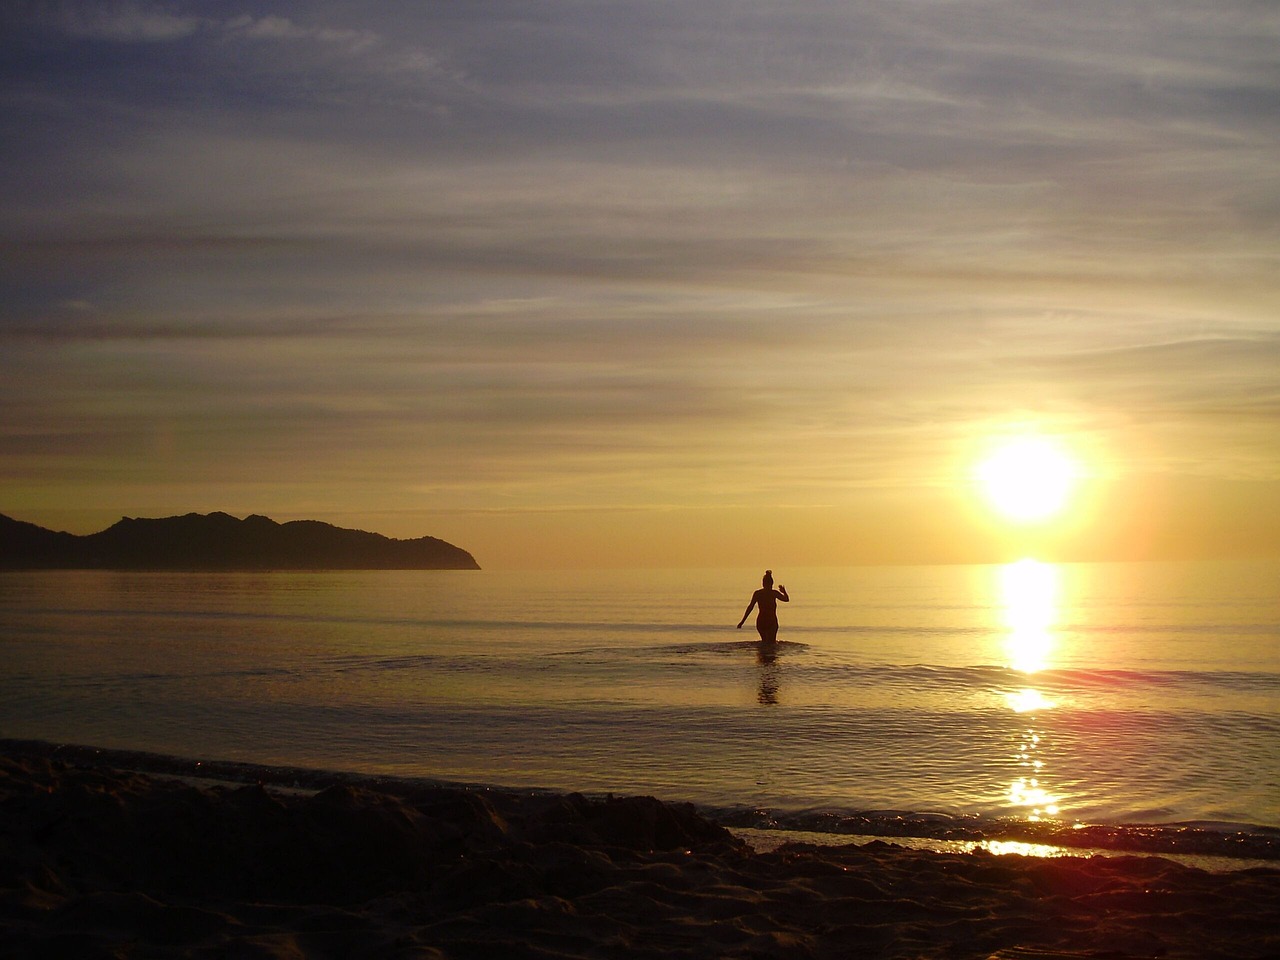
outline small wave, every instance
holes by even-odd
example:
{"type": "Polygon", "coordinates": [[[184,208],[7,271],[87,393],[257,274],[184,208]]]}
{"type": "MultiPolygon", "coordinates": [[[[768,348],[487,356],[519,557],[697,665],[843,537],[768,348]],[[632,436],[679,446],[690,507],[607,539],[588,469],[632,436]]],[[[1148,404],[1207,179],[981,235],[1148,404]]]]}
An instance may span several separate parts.
{"type": "Polygon", "coordinates": [[[1272,862],[1280,860],[1280,829],[1242,823],[1194,822],[1140,824],[1075,823],[916,812],[815,810],[769,811],[757,809],[711,808],[707,812],[726,827],[794,831],[816,834],[894,839],[905,838],[968,842],[1011,841],[1077,849],[1233,858],[1272,862]]]}
{"type": "MultiPolygon", "coordinates": [[[[721,655],[733,655],[745,652],[759,652],[762,648],[761,641],[757,640],[730,641],[674,644],[648,648],[649,653],[683,656],[695,656],[704,654],[721,655]]],[[[803,642],[780,640],[774,644],[774,652],[778,654],[794,653],[808,650],[810,645],[803,642]]]]}
{"type": "Polygon", "coordinates": [[[206,681],[223,679],[246,680],[261,678],[298,678],[304,676],[304,672],[294,668],[263,666],[259,667],[231,667],[227,669],[168,673],[149,671],[124,672],[116,674],[98,674],[83,676],[70,676],[59,678],[57,684],[68,689],[101,689],[120,688],[136,685],[188,684],[194,681],[206,681]]]}
{"type": "Polygon", "coordinates": [[[987,636],[991,631],[990,626],[950,625],[932,623],[927,625],[917,624],[877,624],[864,624],[812,625],[802,627],[805,634],[832,635],[840,637],[891,636],[918,637],[922,636],[957,638],[987,636]]]}
{"type": "Polygon", "coordinates": [[[354,655],[331,658],[328,662],[329,671],[336,674],[413,671],[436,675],[486,672],[502,672],[511,670],[511,663],[496,657],[465,655],[412,654],[393,656],[370,656],[354,655]]]}
{"type": "MultiPolygon", "coordinates": [[[[1234,691],[1280,692],[1280,674],[1269,672],[1219,671],[1148,671],[1101,669],[1052,669],[1029,673],[1005,666],[991,664],[947,665],[920,663],[889,664],[879,663],[824,664],[819,668],[843,682],[863,684],[898,684],[931,688],[948,687],[971,689],[978,687],[1000,688],[1033,686],[1050,691],[1064,692],[1076,689],[1109,689],[1139,687],[1173,687],[1210,688],[1234,691]]],[[[692,649],[708,645],[681,645],[692,649]]]]}
{"type": "Polygon", "coordinates": [[[1169,686],[1179,685],[1224,687],[1235,689],[1280,689],[1280,674],[1264,672],[1224,671],[1192,671],[1182,670],[1160,671],[1106,670],[1098,669],[1061,669],[1048,670],[1035,674],[1037,681],[1070,685],[1111,687],[1136,685],[1169,686]]]}

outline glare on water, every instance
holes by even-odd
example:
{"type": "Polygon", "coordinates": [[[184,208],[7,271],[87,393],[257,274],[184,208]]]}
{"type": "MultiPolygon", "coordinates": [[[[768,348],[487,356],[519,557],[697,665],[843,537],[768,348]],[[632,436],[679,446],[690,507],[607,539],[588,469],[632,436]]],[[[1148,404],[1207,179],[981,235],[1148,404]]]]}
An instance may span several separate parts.
{"type": "Polygon", "coordinates": [[[1030,674],[1047,669],[1054,646],[1053,628],[1057,622],[1060,598],[1060,572],[1055,565],[1031,559],[1024,559],[998,568],[999,601],[1005,624],[1009,631],[1006,646],[1010,668],[1030,674]]]}
{"type": "MultiPolygon", "coordinates": [[[[1051,665],[1051,655],[1055,647],[1054,628],[1058,621],[1061,591],[1061,575],[1057,566],[1028,558],[1000,567],[998,573],[998,596],[1004,622],[1009,632],[1006,642],[1010,668],[1029,675],[1045,670],[1051,665]]],[[[1034,821],[1061,815],[1060,799],[1040,783],[1045,764],[1040,753],[1042,734],[1035,728],[1029,728],[1023,734],[1017,750],[1016,763],[1028,772],[1014,779],[1008,793],[1008,803],[1016,809],[1025,810],[1027,818],[1034,821]]],[[[1033,715],[1053,707],[1054,703],[1038,689],[1028,686],[1005,695],[1008,705],[1015,713],[1033,715]]]]}

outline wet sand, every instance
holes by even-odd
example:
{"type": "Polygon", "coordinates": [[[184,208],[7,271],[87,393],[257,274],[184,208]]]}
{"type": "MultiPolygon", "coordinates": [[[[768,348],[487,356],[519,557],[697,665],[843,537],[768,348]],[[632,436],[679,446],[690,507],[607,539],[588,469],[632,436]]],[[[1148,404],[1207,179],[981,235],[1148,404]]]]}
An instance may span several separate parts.
{"type": "Polygon", "coordinates": [[[203,783],[119,769],[85,752],[8,745],[0,753],[0,957],[550,958],[717,957],[1022,958],[1259,958],[1280,956],[1280,868],[1211,873],[1154,857],[1044,858],[924,852],[878,842],[860,846],[787,845],[761,853],[691,808],[646,798],[608,798],[456,789],[334,777],[319,790],[203,783]]]}

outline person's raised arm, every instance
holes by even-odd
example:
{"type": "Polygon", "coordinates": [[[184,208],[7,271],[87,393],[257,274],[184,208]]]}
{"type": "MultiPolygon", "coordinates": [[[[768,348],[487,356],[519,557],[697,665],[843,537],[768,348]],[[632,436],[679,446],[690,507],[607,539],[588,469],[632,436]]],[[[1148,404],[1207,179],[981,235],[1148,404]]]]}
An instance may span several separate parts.
{"type": "Polygon", "coordinates": [[[741,628],[743,624],[755,606],[757,601],[757,596],[753,593],[751,600],[746,609],[741,619],[737,625],[738,628],[741,628]]]}
{"type": "Polygon", "coordinates": [[[779,585],[776,592],[777,597],[784,602],[789,602],[789,597],[784,585],[779,585]]]}

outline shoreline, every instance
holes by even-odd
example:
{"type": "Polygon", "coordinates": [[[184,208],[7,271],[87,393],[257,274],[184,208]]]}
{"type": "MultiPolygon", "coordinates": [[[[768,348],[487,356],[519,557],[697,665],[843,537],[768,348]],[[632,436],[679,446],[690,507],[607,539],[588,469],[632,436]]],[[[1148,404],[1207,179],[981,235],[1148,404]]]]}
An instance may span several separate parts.
{"type": "MultiPolygon", "coordinates": [[[[1034,855],[1156,855],[1211,871],[1280,863],[1280,828],[1263,825],[1183,823],[1129,824],[1077,824],[1048,820],[993,819],[967,815],[812,810],[789,813],[695,805],[702,816],[741,835],[772,834],[823,845],[883,841],[938,852],[1040,848],[1034,855]]],[[[0,738],[0,756],[52,759],[206,783],[255,784],[270,788],[317,792],[341,784],[398,794],[426,787],[533,796],[553,796],[567,792],[551,788],[519,787],[226,760],[203,760],[160,753],[35,740],[0,738]]]]}
{"type": "MultiPolygon", "coordinates": [[[[339,776],[325,783],[192,784],[177,771],[140,773],[116,766],[99,750],[0,742],[0,939],[15,958],[57,955],[129,957],[424,957],[735,957],[1032,958],[1070,957],[1263,958],[1280,953],[1280,867],[1212,873],[1153,856],[1039,857],[911,850],[879,839],[858,847],[789,843],[761,852],[689,806],[643,797],[590,799],[581,795],[460,788],[339,776]]],[[[228,772],[214,763],[193,776],[228,772]]]]}

